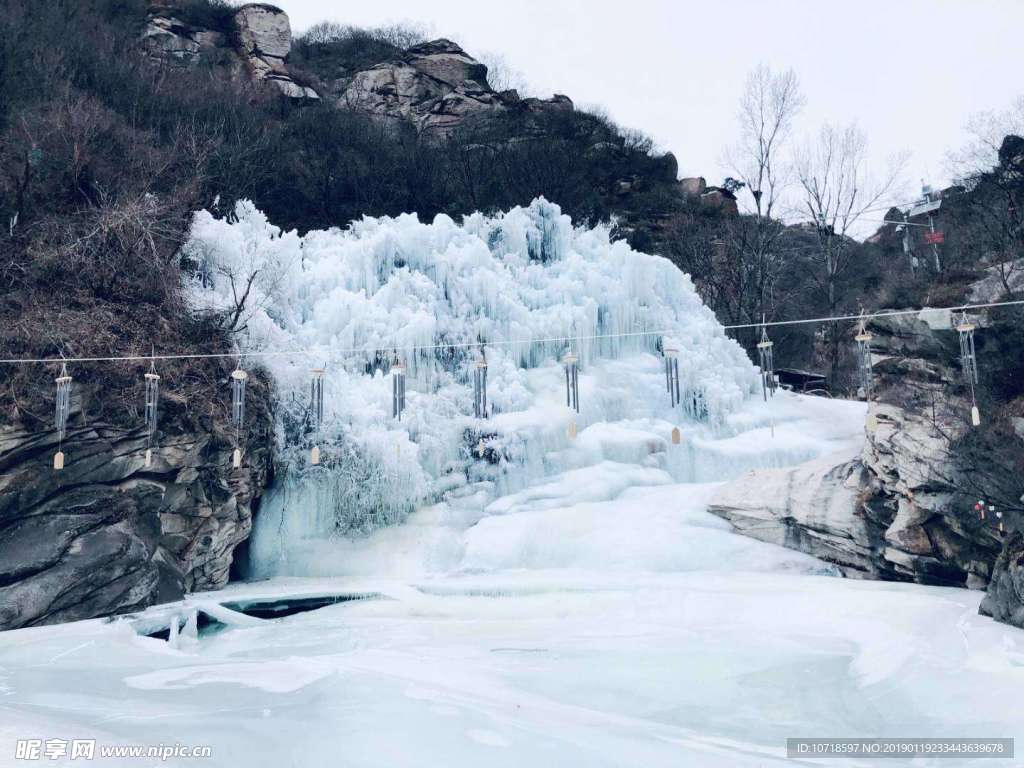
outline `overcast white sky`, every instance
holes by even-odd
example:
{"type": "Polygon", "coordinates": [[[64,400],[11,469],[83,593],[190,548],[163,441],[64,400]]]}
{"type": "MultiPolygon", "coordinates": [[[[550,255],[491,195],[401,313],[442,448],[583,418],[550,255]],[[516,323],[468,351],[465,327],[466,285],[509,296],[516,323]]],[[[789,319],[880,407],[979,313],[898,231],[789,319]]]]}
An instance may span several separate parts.
{"type": "Polygon", "coordinates": [[[434,36],[452,38],[471,54],[499,53],[541,93],[566,93],[579,105],[603,105],[618,123],[643,130],[679,159],[681,175],[705,175],[713,184],[726,174],[720,160],[723,147],[734,135],[736,105],[748,71],[761,61],[777,69],[793,68],[800,78],[808,102],[800,125],[807,131],[825,121],[845,123],[855,119],[868,134],[872,156],[881,167],[889,155],[906,149],[912,154],[906,175],[915,193],[922,178],[937,186],[949,180],[945,154],[969,140],[963,125],[972,112],[1005,108],[1024,88],[1021,31],[1024,27],[1024,0],[643,0],[572,0],[488,2],[477,0],[275,0],[289,15],[296,32],[324,18],[364,27],[405,20],[426,24],[434,36]]]}

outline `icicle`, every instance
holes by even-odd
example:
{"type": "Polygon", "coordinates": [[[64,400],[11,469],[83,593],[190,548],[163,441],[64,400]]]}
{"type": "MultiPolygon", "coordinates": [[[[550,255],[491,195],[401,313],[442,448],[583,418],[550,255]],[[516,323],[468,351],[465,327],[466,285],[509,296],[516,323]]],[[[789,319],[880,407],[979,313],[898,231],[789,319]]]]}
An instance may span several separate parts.
{"type": "Polygon", "coordinates": [[[867,329],[867,320],[862,313],[858,333],[855,338],[858,346],[858,355],[861,378],[861,385],[866,400],[870,401],[873,394],[873,377],[871,343],[873,336],[867,329]]]}
{"type": "Polygon", "coordinates": [[[325,368],[313,368],[311,372],[311,389],[310,416],[314,432],[314,444],[311,450],[310,460],[312,465],[318,465],[320,461],[320,449],[319,444],[320,432],[324,416],[324,389],[323,391],[325,368]]]}
{"type": "Polygon", "coordinates": [[[763,317],[761,329],[761,338],[757,345],[761,375],[762,388],[764,400],[768,400],[769,395],[774,396],[776,389],[776,382],[774,372],[774,361],[773,342],[769,339],[763,317]]]}
{"type": "Polygon", "coordinates": [[[678,351],[675,347],[665,346],[664,351],[666,384],[667,390],[670,397],[671,408],[675,408],[680,402],[680,390],[678,356],[678,351]]]}
{"type": "Polygon", "coordinates": [[[964,311],[956,328],[959,335],[962,372],[969,386],[972,401],[971,418],[973,426],[980,426],[981,421],[976,399],[976,385],[979,381],[974,337],[975,325],[969,321],[966,311],[964,311]]]}
{"type": "Polygon", "coordinates": [[[53,466],[54,470],[63,470],[65,461],[65,455],[62,449],[62,443],[66,435],[66,428],[69,415],[72,378],[68,373],[66,366],[62,364],[60,375],[55,379],[56,385],[55,426],[58,436],[58,452],[54,455],[53,466]]]}
{"type": "Polygon", "coordinates": [[[245,413],[245,389],[247,378],[247,373],[241,369],[240,364],[231,375],[232,397],[232,422],[235,429],[235,448],[233,454],[233,467],[238,469],[241,465],[242,454],[241,445],[241,437],[245,413]]]}
{"type": "Polygon", "coordinates": [[[476,361],[474,371],[474,416],[478,419],[484,419],[488,418],[487,407],[487,377],[488,365],[486,359],[485,351],[482,347],[480,353],[476,361]]]}
{"type": "Polygon", "coordinates": [[[144,375],[145,388],[144,401],[144,418],[147,432],[145,458],[145,467],[149,468],[152,464],[152,442],[156,432],[158,417],[159,389],[160,376],[156,373],[155,361],[151,361],[150,371],[144,375]]]}
{"type": "Polygon", "coordinates": [[[393,386],[393,417],[400,422],[406,403],[405,399],[406,389],[406,370],[404,364],[400,361],[396,355],[395,361],[392,366],[391,370],[393,386]]]}

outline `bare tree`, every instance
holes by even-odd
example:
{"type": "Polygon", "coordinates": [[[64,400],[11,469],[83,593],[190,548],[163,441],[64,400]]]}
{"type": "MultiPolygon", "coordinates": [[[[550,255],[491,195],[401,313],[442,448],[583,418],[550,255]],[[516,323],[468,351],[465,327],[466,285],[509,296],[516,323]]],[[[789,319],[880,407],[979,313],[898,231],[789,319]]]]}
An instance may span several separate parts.
{"type": "MultiPolygon", "coordinates": [[[[823,295],[825,306],[830,316],[839,315],[840,305],[839,289],[857,251],[852,235],[866,213],[883,206],[888,199],[897,192],[906,157],[902,155],[893,158],[882,177],[872,177],[867,168],[867,137],[855,124],[843,127],[826,124],[801,152],[796,167],[803,211],[809,214],[816,229],[818,247],[812,259],[816,266],[812,277],[823,295]]],[[[835,382],[840,353],[838,327],[833,323],[830,331],[829,358],[830,378],[835,382]]]]}
{"type": "Polygon", "coordinates": [[[777,243],[785,228],[776,216],[781,197],[793,177],[790,146],[794,121],[805,103],[794,71],[774,72],[763,64],[749,73],[738,110],[739,140],[726,150],[726,161],[741,184],[739,191],[753,216],[753,222],[740,220],[729,232],[728,243],[744,273],[738,280],[743,294],[739,299],[737,321],[756,322],[773,312],[774,289],[783,261],[777,243]]]}

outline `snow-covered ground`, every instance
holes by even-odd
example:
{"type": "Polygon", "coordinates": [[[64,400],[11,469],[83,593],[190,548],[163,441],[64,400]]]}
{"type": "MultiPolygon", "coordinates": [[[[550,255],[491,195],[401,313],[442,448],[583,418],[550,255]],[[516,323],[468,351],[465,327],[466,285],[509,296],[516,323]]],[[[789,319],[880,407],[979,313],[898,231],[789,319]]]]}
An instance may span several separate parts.
{"type": "MultiPolygon", "coordinates": [[[[476,507],[473,494],[420,509],[406,523],[356,539],[335,539],[292,559],[334,561],[321,569],[342,575],[316,578],[277,577],[191,598],[181,605],[153,609],[138,621],[93,622],[0,633],[0,765],[15,765],[12,745],[17,738],[96,738],[99,743],[211,745],[214,758],[165,763],[240,766],[762,766],[785,762],[785,738],[796,736],[1024,737],[1019,697],[1024,687],[1024,633],[977,616],[978,592],[840,579],[812,558],[738,536],[704,510],[713,483],[677,483],[666,470],[629,461],[630,445],[651,440],[644,427],[604,424],[590,440],[606,443],[592,461],[476,507]],[[169,614],[225,603],[328,594],[361,594],[369,597],[269,621],[219,611],[227,626],[181,635],[175,644],[142,636],[169,614]]],[[[780,449],[790,457],[855,448],[859,405],[784,395],[766,406],[754,399],[735,415],[736,434],[703,446],[708,451],[771,464],[780,449]]],[[[858,765],[853,760],[826,760],[821,765],[858,765]]]]}

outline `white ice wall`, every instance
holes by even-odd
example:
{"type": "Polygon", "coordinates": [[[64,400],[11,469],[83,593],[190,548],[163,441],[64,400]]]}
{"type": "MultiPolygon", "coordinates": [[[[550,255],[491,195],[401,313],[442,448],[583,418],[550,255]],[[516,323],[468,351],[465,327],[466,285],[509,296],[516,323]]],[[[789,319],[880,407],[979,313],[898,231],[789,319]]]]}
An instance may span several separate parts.
{"type": "MultiPolygon", "coordinates": [[[[630,453],[628,434],[600,443],[600,428],[584,436],[587,426],[640,419],[640,434],[659,418],[666,441],[673,422],[708,430],[669,408],[657,351],[662,332],[679,349],[683,402],[702,397],[712,425],[720,425],[757,387],[756,370],[699,299],[688,276],[662,258],[633,251],[624,241],[610,242],[608,227],[575,228],[557,206],[542,199],[493,217],[474,214],[458,224],[445,215],[423,224],[413,215],[358,220],[348,229],[284,234],[248,202],[240,202],[228,218],[198,212],[183,254],[200,268],[191,299],[199,309],[229,310],[255,274],[242,319],[241,352],[287,352],[244,362],[267,366],[277,382],[285,478],[266,500],[264,511],[280,509],[300,537],[372,528],[402,518],[413,506],[474,480],[489,482],[494,493],[518,490],[536,478],[592,461],[594,452],[630,453]],[[309,367],[327,364],[324,467],[307,465],[308,439],[295,430],[307,415],[309,367]],[[564,376],[557,361],[571,335],[581,360],[581,439],[571,443],[564,432],[571,416],[565,405],[564,376]],[[471,368],[478,341],[487,344],[489,400],[496,414],[484,425],[472,420],[471,368]],[[397,348],[409,367],[408,411],[400,424],[390,417],[391,378],[378,365],[397,348]],[[482,432],[487,445],[506,459],[498,467],[476,460],[468,449],[482,432]]],[[[682,480],[693,473],[689,461],[667,469],[682,480]]],[[[637,450],[650,452],[649,439],[639,437],[637,450]]]]}

